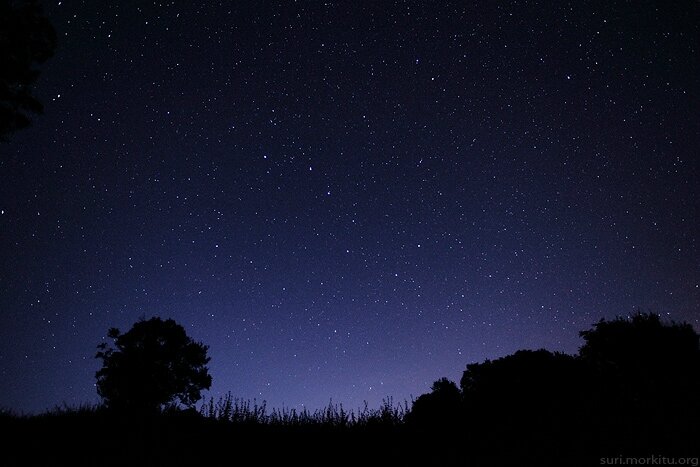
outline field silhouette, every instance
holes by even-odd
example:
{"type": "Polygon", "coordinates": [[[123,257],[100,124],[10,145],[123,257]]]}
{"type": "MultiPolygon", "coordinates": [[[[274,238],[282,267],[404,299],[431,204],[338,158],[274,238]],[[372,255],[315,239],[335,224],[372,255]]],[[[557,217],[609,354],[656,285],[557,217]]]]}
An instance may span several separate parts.
{"type": "MultiPolygon", "coordinates": [[[[349,411],[336,403],[318,411],[269,410],[264,403],[240,400],[229,394],[217,400],[207,400],[196,407],[191,399],[162,398],[156,410],[142,406],[140,411],[115,403],[89,407],[57,409],[37,416],[20,416],[6,411],[0,418],[4,434],[3,465],[228,465],[243,463],[282,463],[294,461],[306,465],[350,464],[393,465],[422,463],[428,465],[600,465],[632,457],[647,462],[664,457],[697,466],[700,405],[700,357],[697,334],[689,324],[663,323],[657,315],[637,313],[628,319],[603,320],[581,334],[585,342],[577,356],[543,350],[523,350],[497,360],[468,364],[458,385],[444,378],[437,380],[430,391],[409,404],[388,400],[380,407],[349,411]]],[[[153,318],[151,331],[166,321],[153,318]]],[[[178,325],[168,322],[171,332],[178,325]]],[[[197,363],[207,359],[200,353],[197,363]]],[[[193,344],[182,336],[180,342],[193,344]]]]}

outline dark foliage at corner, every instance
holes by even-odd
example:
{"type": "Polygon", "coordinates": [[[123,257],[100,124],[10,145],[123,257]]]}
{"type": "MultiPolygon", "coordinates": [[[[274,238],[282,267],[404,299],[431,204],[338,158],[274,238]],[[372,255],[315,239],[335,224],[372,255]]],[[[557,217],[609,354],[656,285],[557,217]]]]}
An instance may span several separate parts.
{"type": "Polygon", "coordinates": [[[15,131],[29,126],[30,122],[29,113],[41,113],[43,105],[32,94],[32,86],[40,75],[34,64],[42,63],[52,56],[56,45],[56,33],[36,1],[30,0],[18,1],[0,0],[0,142],[15,131]]]}

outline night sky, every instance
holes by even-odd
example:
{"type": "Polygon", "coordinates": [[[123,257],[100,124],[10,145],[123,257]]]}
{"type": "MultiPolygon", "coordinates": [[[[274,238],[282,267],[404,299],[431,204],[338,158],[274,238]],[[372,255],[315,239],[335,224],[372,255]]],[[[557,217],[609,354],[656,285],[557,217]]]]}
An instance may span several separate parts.
{"type": "Polygon", "coordinates": [[[264,399],[272,406],[319,408],[332,400],[352,409],[366,400],[373,407],[388,395],[398,402],[422,394],[441,375],[458,380],[466,364],[506,355],[523,348],[576,352],[582,342],[577,333],[603,317],[631,314],[637,307],[700,328],[699,174],[700,138],[700,5],[697,1],[405,2],[151,2],[135,1],[46,1],[44,10],[60,36],[55,56],[44,65],[35,93],[46,107],[30,129],[16,133],[0,149],[0,407],[33,413],[60,404],[95,403],[96,347],[113,325],[125,331],[141,317],[175,318],[192,337],[210,346],[213,387],[206,395],[264,399]]]}

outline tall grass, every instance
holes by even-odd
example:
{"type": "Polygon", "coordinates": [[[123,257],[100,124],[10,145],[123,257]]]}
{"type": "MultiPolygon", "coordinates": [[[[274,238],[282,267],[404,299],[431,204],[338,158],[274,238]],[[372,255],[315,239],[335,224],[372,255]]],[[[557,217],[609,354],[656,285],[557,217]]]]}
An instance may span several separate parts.
{"type": "Polygon", "coordinates": [[[325,408],[310,411],[305,408],[301,410],[285,407],[269,410],[265,401],[259,402],[254,398],[253,401],[236,398],[230,392],[216,400],[212,398],[201,405],[199,413],[208,418],[243,425],[262,425],[286,427],[313,426],[343,428],[373,426],[397,426],[402,424],[406,415],[409,411],[409,405],[407,401],[400,403],[394,403],[393,398],[384,399],[379,408],[370,408],[366,402],[363,407],[353,410],[346,410],[342,404],[335,403],[331,400],[325,408]]]}
{"type": "Polygon", "coordinates": [[[45,410],[36,414],[20,412],[6,408],[0,408],[0,417],[6,418],[19,419],[61,417],[68,417],[66,416],[77,417],[96,415],[105,412],[105,407],[97,403],[82,403],[76,406],[71,406],[64,402],[62,405],[57,405],[50,409],[45,410]]]}
{"type": "MultiPolygon", "coordinates": [[[[297,427],[339,428],[384,427],[394,427],[403,425],[406,416],[410,410],[409,402],[395,403],[391,397],[384,399],[378,408],[370,408],[366,401],[362,407],[349,410],[339,403],[335,403],[331,400],[326,407],[312,411],[306,408],[300,410],[286,407],[269,409],[265,401],[249,400],[234,397],[230,392],[217,400],[212,398],[202,403],[198,410],[193,408],[184,411],[176,407],[166,407],[161,410],[162,415],[197,414],[205,418],[241,426],[262,426],[288,428],[297,427]]],[[[11,410],[0,408],[0,418],[13,419],[36,418],[48,419],[61,418],[109,417],[112,413],[104,405],[84,403],[77,406],[70,406],[64,403],[37,415],[29,415],[19,414],[11,410]]]]}
{"type": "Polygon", "coordinates": [[[47,417],[57,417],[74,416],[78,417],[83,416],[93,416],[101,414],[105,411],[105,407],[98,403],[82,403],[77,406],[71,406],[64,402],[62,405],[57,405],[53,408],[42,413],[38,416],[47,417]]]}

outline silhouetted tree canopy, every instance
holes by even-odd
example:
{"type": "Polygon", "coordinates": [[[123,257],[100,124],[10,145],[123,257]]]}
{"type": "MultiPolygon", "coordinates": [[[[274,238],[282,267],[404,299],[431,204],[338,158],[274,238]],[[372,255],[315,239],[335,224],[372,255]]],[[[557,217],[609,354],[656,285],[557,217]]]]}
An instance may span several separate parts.
{"type": "Polygon", "coordinates": [[[667,445],[674,443],[676,439],[687,436],[689,426],[700,417],[700,359],[699,336],[689,324],[663,323],[657,315],[638,312],[628,319],[618,318],[611,321],[602,320],[594,325],[592,329],[580,333],[585,342],[580,351],[580,358],[591,368],[598,391],[598,400],[606,425],[620,432],[634,429],[641,444],[664,439],[667,445]]]}
{"type": "Polygon", "coordinates": [[[700,357],[699,336],[689,324],[662,323],[658,315],[637,312],[629,319],[617,318],[611,321],[602,320],[595,324],[592,329],[579,332],[585,343],[578,352],[582,358],[605,369],[626,372],[645,372],[653,367],[655,371],[667,372],[664,370],[681,365],[697,365],[700,357]]]}
{"type": "Polygon", "coordinates": [[[700,438],[697,421],[700,417],[700,363],[699,336],[689,324],[664,323],[657,315],[638,313],[626,319],[603,320],[581,334],[585,342],[576,356],[542,350],[521,350],[505,357],[467,365],[460,382],[460,389],[444,378],[435,382],[430,393],[422,395],[415,400],[406,421],[426,434],[435,433],[444,439],[444,427],[470,441],[470,449],[463,461],[493,465],[543,465],[543,459],[555,461],[573,456],[587,465],[598,460],[590,456],[592,446],[597,453],[613,455],[620,452],[683,452],[700,438]]]}
{"type": "Polygon", "coordinates": [[[455,424],[459,422],[459,418],[461,410],[462,395],[456,384],[446,378],[442,378],[432,383],[431,392],[420,396],[413,403],[407,422],[424,427],[434,429],[453,428],[455,424]]]}
{"type": "Polygon", "coordinates": [[[208,347],[194,341],[186,335],[184,328],[171,319],[165,320],[156,317],[139,321],[127,332],[123,334],[116,328],[109,329],[108,336],[114,340],[114,347],[109,346],[105,343],[99,344],[96,357],[103,360],[103,367],[96,373],[98,394],[102,397],[108,407],[120,410],[142,412],[154,411],[171,404],[179,404],[190,406],[201,398],[201,391],[211,387],[211,378],[206,365],[210,360],[207,354],[208,347]]]}
{"type": "Polygon", "coordinates": [[[39,71],[34,68],[35,64],[42,63],[53,55],[56,43],[56,33],[48,20],[43,14],[36,0],[0,0],[0,140],[5,140],[12,132],[30,125],[29,112],[40,113],[43,109],[42,105],[31,93],[32,87],[39,75],[39,71]]]}
{"type": "Polygon", "coordinates": [[[689,391],[700,391],[700,353],[699,336],[689,324],[663,323],[657,315],[637,312],[628,319],[617,318],[611,321],[602,320],[594,325],[592,329],[580,333],[586,343],[580,348],[580,357],[595,369],[600,378],[605,378],[608,385],[625,392],[625,397],[640,404],[648,403],[658,405],[655,399],[680,400],[689,391]]]}
{"type": "Polygon", "coordinates": [[[492,433],[510,436],[523,430],[528,434],[522,438],[541,433],[550,432],[564,420],[576,418],[584,405],[584,392],[587,378],[583,367],[573,356],[541,350],[521,350],[512,355],[481,363],[469,364],[460,381],[466,412],[472,417],[480,421],[483,427],[492,433]]]}
{"type": "Polygon", "coordinates": [[[503,396],[512,399],[512,393],[520,393],[534,389],[545,390],[559,386],[559,382],[567,375],[564,369],[571,365],[574,357],[560,353],[554,353],[541,349],[539,350],[520,350],[513,354],[493,361],[487,360],[482,363],[469,364],[460,381],[460,385],[464,394],[473,394],[480,393],[503,396]]]}

